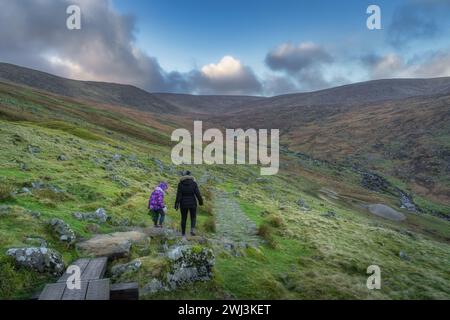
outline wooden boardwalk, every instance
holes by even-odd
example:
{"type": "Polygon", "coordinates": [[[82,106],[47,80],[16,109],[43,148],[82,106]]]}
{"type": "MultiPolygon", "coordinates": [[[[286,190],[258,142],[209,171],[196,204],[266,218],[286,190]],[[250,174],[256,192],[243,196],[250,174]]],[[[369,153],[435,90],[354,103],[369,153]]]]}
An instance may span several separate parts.
{"type": "Polygon", "coordinates": [[[71,289],[67,288],[67,280],[70,274],[66,273],[55,283],[46,285],[44,289],[39,296],[39,300],[108,300],[112,299],[129,300],[137,300],[139,295],[137,283],[122,284],[110,286],[110,279],[103,279],[107,266],[107,257],[102,257],[93,259],[80,259],[71,265],[80,266],[81,276],[81,289],[71,289]]]}

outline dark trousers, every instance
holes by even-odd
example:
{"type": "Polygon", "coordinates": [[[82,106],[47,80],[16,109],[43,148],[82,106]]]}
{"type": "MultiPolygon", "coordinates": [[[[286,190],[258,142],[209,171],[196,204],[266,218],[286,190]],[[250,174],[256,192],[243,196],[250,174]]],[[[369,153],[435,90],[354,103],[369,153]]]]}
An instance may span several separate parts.
{"type": "Polygon", "coordinates": [[[186,232],[186,228],[188,212],[189,210],[191,222],[191,230],[192,232],[195,228],[196,224],[196,212],[197,208],[195,207],[191,208],[182,208],[180,209],[181,213],[181,223],[182,235],[185,236],[186,232]]]}
{"type": "Polygon", "coordinates": [[[159,209],[157,210],[151,210],[152,219],[154,223],[155,227],[159,222],[159,225],[163,225],[165,218],[165,214],[163,209],[159,209]]]}

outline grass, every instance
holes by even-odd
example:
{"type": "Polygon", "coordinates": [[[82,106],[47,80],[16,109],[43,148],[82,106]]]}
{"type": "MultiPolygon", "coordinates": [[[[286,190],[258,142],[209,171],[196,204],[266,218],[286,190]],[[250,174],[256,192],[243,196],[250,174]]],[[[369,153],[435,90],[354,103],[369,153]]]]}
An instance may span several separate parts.
{"type": "MultiPolygon", "coordinates": [[[[155,125],[155,120],[146,118],[152,126],[123,115],[112,109],[103,110],[30,91],[22,92],[18,89],[0,86],[0,103],[5,106],[0,112],[0,144],[3,151],[0,155],[0,206],[11,206],[11,212],[0,216],[0,299],[19,299],[29,297],[45,283],[54,279],[18,267],[5,256],[7,248],[28,246],[27,237],[41,237],[48,242],[49,247],[61,252],[66,264],[78,259],[79,253],[59,242],[46,227],[49,219],[57,217],[69,224],[79,238],[89,238],[95,232],[104,233],[121,230],[125,221],[131,226],[151,226],[147,208],[148,195],[160,181],[168,181],[170,188],[166,200],[169,207],[166,225],[179,230],[180,214],[173,209],[178,178],[176,171],[189,168],[198,179],[207,171],[212,179],[200,188],[206,203],[198,211],[199,234],[211,238],[215,230],[215,211],[212,205],[215,188],[234,194],[243,211],[258,226],[259,236],[267,242],[256,248],[245,249],[240,257],[218,252],[212,281],[191,284],[174,291],[143,297],[150,299],[218,299],[231,298],[254,299],[448,299],[450,295],[448,267],[450,263],[449,235],[450,223],[427,214],[419,215],[406,213],[409,219],[402,223],[390,222],[371,215],[357,205],[362,202],[395,204],[396,199],[364,190],[359,185],[359,176],[350,169],[333,165],[302,162],[290,154],[284,161],[290,165],[266,183],[257,183],[258,168],[244,166],[189,166],[161,171],[152,159],[160,159],[167,167],[170,163],[170,147],[163,142],[169,139],[167,133],[155,125]],[[101,207],[105,208],[112,219],[94,230],[89,222],[74,219],[73,212],[91,212],[101,207]],[[382,270],[382,291],[370,291],[365,287],[367,266],[378,264],[382,270]],[[27,193],[10,194],[37,181],[62,189],[59,193],[47,187],[27,193]],[[336,191],[338,200],[323,197],[322,188],[336,191]],[[308,204],[310,211],[301,211],[297,203],[300,198],[308,204]],[[28,145],[40,146],[41,152],[31,155],[27,149],[28,145]],[[128,182],[127,187],[111,179],[112,174],[128,182]],[[336,219],[322,216],[327,211],[336,211],[336,219]],[[406,253],[411,260],[403,260],[399,255],[400,251],[406,253]],[[60,154],[67,155],[68,161],[57,161],[60,154]],[[40,212],[40,218],[33,217],[29,211],[40,212]],[[123,156],[117,161],[112,160],[115,153],[123,156]],[[24,170],[20,163],[26,163],[28,168],[24,170]]],[[[151,278],[163,274],[167,265],[158,253],[160,243],[154,240],[133,246],[130,259],[140,258],[144,264],[138,272],[126,274],[116,281],[137,281],[143,288],[151,278]]],[[[432,210],[448,211],[448,207],[418,196],[417,203],[432,210]]],[[[395,186],[405,187],[404,182],[389,178],[395,186]]]]}

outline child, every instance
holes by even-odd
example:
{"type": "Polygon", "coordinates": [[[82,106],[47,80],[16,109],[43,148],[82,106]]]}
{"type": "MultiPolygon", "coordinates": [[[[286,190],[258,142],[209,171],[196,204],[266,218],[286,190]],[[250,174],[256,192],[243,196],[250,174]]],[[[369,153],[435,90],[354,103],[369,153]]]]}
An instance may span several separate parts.
{"type": "Polygon", "coordinates": [[[164,201],[164,197],[166,190],[167,192],[168,187],[167,183],[161,182],[154,190],[151,195],[149,201],[149,208],[151,212],[155,228],[156,227],[162,228],[167,210],[164,201]]]}

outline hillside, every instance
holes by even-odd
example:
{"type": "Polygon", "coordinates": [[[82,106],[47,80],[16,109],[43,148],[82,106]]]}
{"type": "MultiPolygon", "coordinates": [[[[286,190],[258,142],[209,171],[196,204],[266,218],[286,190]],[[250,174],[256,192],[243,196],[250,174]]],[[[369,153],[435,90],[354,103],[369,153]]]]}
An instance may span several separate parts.
{"type": "MultiPolygon", "coordinates": [[[[206,200],[199,217],[199,237],[190,240],[194,245],[213,248],[216,256],[213,278],[209,281],[191,283],[172,291],[152,292],[147,290],[150,280],[162,278],[167,262],[161,254],[168,246],[177,245],[177,238],[154,236],[133,245],[128,257],[113,261],[108,270],[108,276],[112,276],[112,266],[138,259],[142,264],[140,268],[113,278],[116,282],[137,281],[140,285],[142,298],[267,299],[446,299],[450,297],[448,267],[450,260],[450,223],[426,213],[416,213],[401,208],[396,195],[371,191],[361,185],[360,174],[349,167],[339,166],[302,157],[289,151],[283,151],[282,169],[279,175],[261,179],[257,168],[246,166],[190,166],[198,180],[206,200]],[[380,265],[383,273],[383,290],[371,291],[366,288],[366,268],[372,264],[380,265]],[[405,216],[406,220],[392,221],[371,213],[366,205],[381,203],[388,205],[405,216]],[[256,226],[257,235],[251,237],[244,231],[237,231],[237,225],[256,226]],[[222,237],[232,232],[232,247],[224,246],[222,237]],[[236,245],[241,242],[253,244],[249,247],[236,245]],[[233,216],[232,224],[226,216],[233,216]]],[[[73,230],[78,242],[100,234],[149,228],[151,221],[146,209],[148,194],[159,181],[167,180],[172,191],[178,180],[178,171],[187,167],[175,167],[170,162],[169,134],[179,123],[180,119],[117,107],[86,103],[36,90],[3,83],[0,87],[0,174],[1,178],[0,203],[0,298],[28,298],[53,279],[52,275],[38,273],[16,266],[4,253],[11,247],[24,247],[39,243],[60,252],[67,265],[84,254],[75,247],[60,241],[47,225],[52,218],[62,219],[73,230]],[[76,219],[75,212],[91,212],[104,207],[110,219],[104,224],[76,219]]],[[[179,214],[170,207],[167,226],[176,233],[179,223],[179,214]]],[[[170,191],[168,203],[173,203],[175,194],[170,191]]],[[[394,187],[404,187],[395,181],[390,181],[394,187]]]]}

